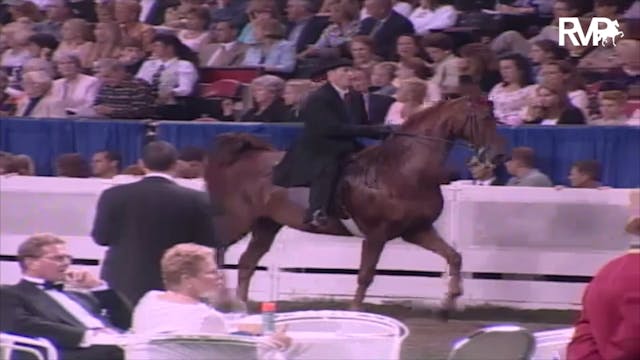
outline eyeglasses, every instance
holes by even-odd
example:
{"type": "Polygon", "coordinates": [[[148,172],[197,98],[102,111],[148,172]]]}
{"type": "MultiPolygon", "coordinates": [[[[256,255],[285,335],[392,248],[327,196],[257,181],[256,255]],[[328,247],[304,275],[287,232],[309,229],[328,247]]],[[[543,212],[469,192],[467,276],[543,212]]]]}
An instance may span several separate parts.
{"type": "Polygon", "coordinates": [[[43,256],[38,259],[43,259],[51,261],[60,263],[65,262],[70,262],[70,264],[73,260],[73,256],[72,258],[70,255],[56,255],[52,256],[43,256]]]}

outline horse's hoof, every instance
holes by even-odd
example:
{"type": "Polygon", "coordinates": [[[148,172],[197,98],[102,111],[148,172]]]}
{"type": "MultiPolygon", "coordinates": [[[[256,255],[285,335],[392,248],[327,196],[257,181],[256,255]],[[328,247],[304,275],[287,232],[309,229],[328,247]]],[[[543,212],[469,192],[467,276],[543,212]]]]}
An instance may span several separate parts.
{"type": "Polygon", "coordinates": [[[441,308],[439,309],[438,309],[436,313],[436,317],[439,321],[444,322],[448,322],[448,321],[450,318],[451,312],[449,309],[441,308]]]}

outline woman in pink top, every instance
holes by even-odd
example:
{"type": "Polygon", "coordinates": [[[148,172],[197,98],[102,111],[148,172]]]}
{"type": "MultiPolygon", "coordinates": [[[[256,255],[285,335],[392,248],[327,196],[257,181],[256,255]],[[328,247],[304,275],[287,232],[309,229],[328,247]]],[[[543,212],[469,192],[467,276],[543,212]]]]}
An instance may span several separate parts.
{"type": "Polygon", "coordinates": [[[493,102],[494,108],[494,115],[499,123],[509,125],[516,126],[522,124],[523,120],[523,112],[530,101],[529,99],[532,95],[532,90],[530,86],[533,82],[531,76],[531,69],[528,61],[524,56],[517,54],[510,54],[501,58],[499,62],[499,69],[502,80],[502,82],[494,86],[489,95],[489,100],[493,102]]]}

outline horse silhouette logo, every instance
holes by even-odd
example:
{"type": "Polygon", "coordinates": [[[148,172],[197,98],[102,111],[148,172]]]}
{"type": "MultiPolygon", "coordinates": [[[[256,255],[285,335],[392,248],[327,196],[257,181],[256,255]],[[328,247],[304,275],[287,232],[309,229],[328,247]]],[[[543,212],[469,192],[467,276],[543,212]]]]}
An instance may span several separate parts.
{"type": "Polygon", "coordinates": [[[599,38],[598,42],[603,46],[606,46],[610,41],[613,46],[616,46],[616,41],[617,37],[624,38],[624,33],[618,29],[620,26],[618,20],[614,20],[606,23],[606,29],[600,29],[596,34],[599,38]]]}
{"type": "Polygon", "coordinates": [[[624,37],[624,33],[619,29],[620,27],[618,20],[612,20],[608,18],[600,17],[596,17],[592,18],[585,34],[580,18],[574,17],[561,17],[559,23],[559,45],[564,46],[567,39],[575,46],[606,46],[610,44],[616,47],[616,40],[620,37],[624,37]]]}

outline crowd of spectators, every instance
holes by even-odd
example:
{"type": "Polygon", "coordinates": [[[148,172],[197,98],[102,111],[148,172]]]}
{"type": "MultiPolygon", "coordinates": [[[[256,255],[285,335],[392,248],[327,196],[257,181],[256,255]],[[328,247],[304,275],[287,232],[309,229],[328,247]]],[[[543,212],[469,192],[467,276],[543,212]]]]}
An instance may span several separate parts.
{"type": "Polygon", "coordinates": [[[362,85],[352,92],[369,100],[353,102],[353,107],[364,104],[367,122],[401,124],[407,116],[438,101],[477,91],[485,92],[494,103],[497,122],[513,126],[528,124],[558,125],[565,124],[614,125],[640,124],[640,43],[639,39],[640,6],[636,0],[505,0],[501,1],[295,0],[96,0],[5,0],[0,7],[0,116],[60,118],[91,118],[282,122],[299,121],[297,110],[315,84],[309,80],[317,66],[331,57],[351,57],[362,85]],[[618,20],[625,35],[615,46],[576,46],[567,40],[565,47],[559,45],[558,17],[580,16],[586,29],[590,16],[606,17],[618,20]],[[257,77],[232,95],[206,91],[207,70],[238,67],[255,69],[257,77]]]}

